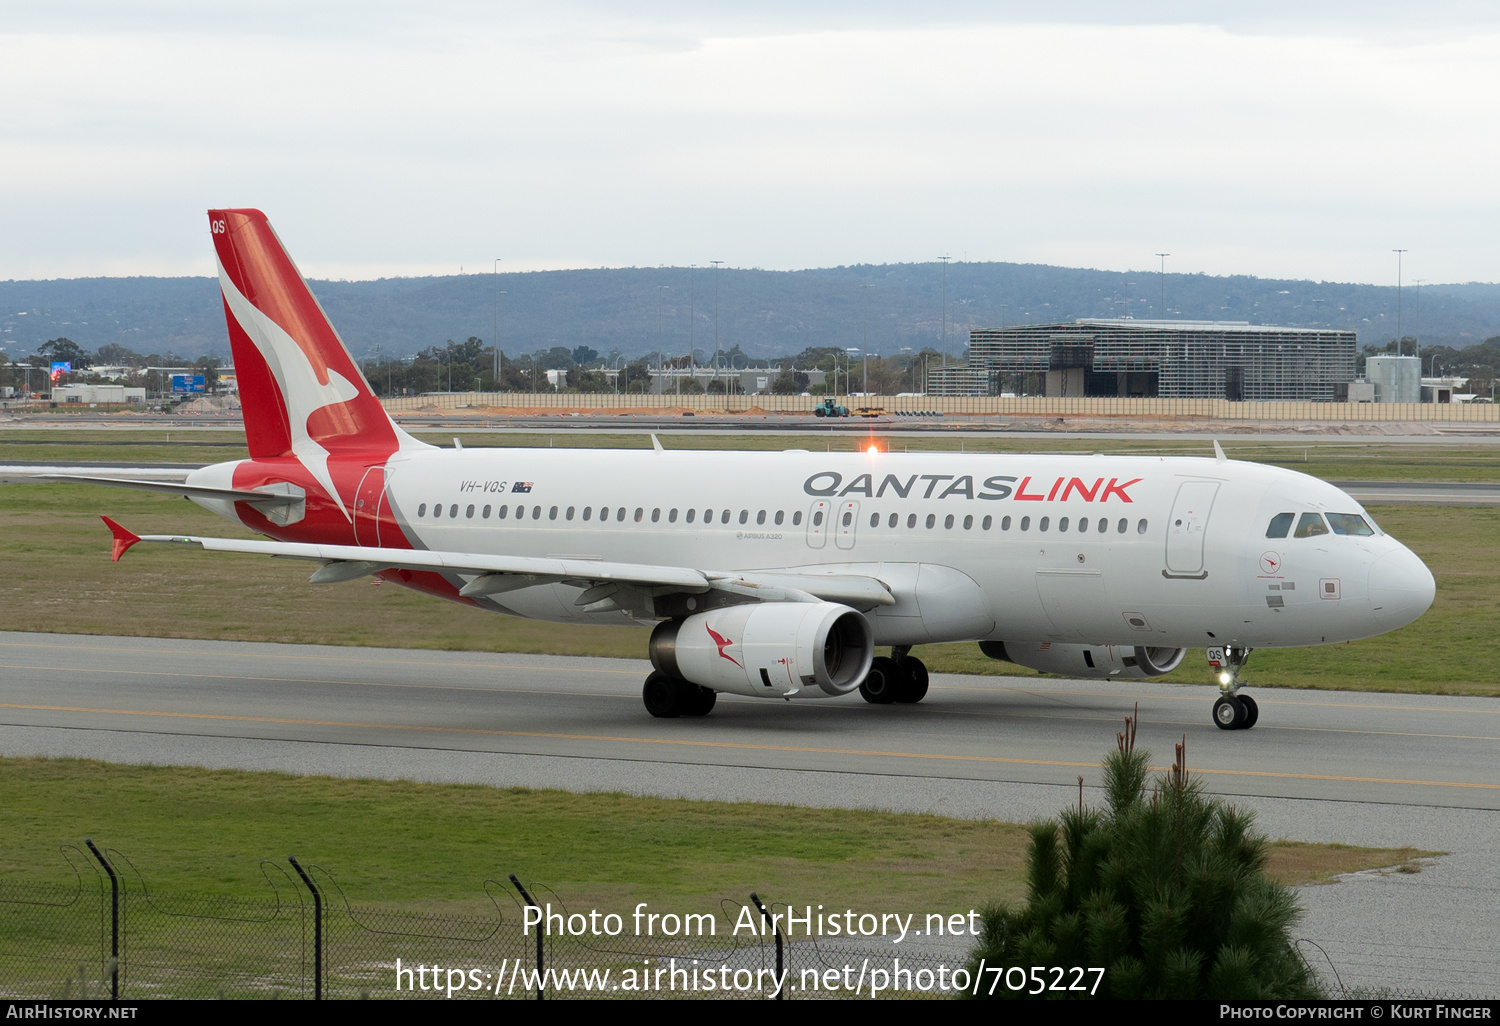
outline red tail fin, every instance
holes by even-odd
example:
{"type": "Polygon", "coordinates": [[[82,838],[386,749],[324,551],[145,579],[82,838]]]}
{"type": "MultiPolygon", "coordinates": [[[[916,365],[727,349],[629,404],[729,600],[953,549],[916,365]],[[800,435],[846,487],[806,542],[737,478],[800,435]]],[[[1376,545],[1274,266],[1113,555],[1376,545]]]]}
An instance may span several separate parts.
{"type": "Polygon", "coordinates": [[[255,209],[209,210],[210,228],[217,255],[230,342],[240,390],[250,455],[255,458],[289,455],[321,461],[334,453],[368,452],[386,455],[413,442],[391,421],[263,214],[255,209]]]}

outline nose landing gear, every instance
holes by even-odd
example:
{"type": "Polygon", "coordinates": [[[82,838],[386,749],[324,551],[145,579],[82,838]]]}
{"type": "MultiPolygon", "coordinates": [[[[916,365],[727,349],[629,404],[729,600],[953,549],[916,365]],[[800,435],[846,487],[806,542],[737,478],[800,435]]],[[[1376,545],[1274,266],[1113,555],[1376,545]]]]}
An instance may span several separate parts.
{"type": "Polygon", "coordinates": [[[1238,693],[1244,685],[1239,676],[1250,654],[1249,648],[1231,647],[1208,649],[1209,664],[1216,672],[1221,695],[1214,704],[1212,713],[1215,724],[1222,730],[1250,729],[1258,720],[1258,706],[1251,696],[1238,693]]]}

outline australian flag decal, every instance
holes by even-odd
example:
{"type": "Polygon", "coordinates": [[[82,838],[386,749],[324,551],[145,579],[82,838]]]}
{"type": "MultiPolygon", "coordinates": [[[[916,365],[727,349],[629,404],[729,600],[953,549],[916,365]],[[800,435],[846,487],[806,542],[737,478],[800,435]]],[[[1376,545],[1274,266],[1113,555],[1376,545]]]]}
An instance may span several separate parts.
{"type": "Polygon", "coordinates": [[[513,484],[512,493],[530,493],[532,490],[533,482],[526,482],[518,481],[513,484]]]}

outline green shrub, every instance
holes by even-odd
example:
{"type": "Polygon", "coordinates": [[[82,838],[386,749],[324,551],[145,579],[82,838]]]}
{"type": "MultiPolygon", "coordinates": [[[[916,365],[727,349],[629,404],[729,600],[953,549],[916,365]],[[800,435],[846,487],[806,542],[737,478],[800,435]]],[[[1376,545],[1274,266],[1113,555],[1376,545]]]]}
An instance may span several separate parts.
{"type": "MultiPolygon", "coordinates": [[[[1031,828],[1027,903],[1017,911],[991,907],[984,914],[983,929],[968,966],[971,975],[986,967],[978,996],[987,996],[995,967],[1104,967],[1095,996],[1121,998],[1235,999],[1303,999],[1323,996],[1312,972],[1293,946],[1288,932],[1300,913],[1291,890],[1265,877],[1266,839],[1252,832],[1252,815],[1207,796],[1185,768],[1185,737],[1172,769],[1149,784],[1149,753],[1135,750],[1136,718],[1129,718],[1104,764],[1105,811],[1084,807],[1081,776],[1079,805],[1031,828]]],[[[992,997],[1022,997],[1001,979],[992,997]]],[[[1048,996],[1088,996],[1079,992],[1049,992],[1048,996]]]]}

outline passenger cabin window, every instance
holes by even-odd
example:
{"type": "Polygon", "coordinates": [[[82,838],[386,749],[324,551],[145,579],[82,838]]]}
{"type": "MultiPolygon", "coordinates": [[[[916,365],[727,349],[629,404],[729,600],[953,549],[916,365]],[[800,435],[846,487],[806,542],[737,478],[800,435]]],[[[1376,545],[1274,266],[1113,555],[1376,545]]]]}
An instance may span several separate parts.
{"type": "Polygon", "coordinates": [[[794,512],[792,522],[793,526],[800,526],[802,519],[802,513],[800,510],[794,512]]]}
{"type": "Polygon", "coordinates": [[[491,514],[492,508],[490,505],[484,505],[481,515],[483,519],[489,519],[491,514]]]}
{"type": "Polygon", "coordinates": [[[690,524],[695,521],[696,509],[691,508],[686,511],[685,522],[690,524]]]}
{"type": "Polygon", "coordinates": [[[870,519],[870,527],[875,528],[879,526],[880,520],[880,515],[877,513],[872,513],[870,519]]]}
{"type": "Polygon", "coordinates": [[[726,524],[730,523],[731,511],[726,509],[721,512],[721,523],[726,524]]]}
{"type": "Polygon", "coordinates": [[[668,523],[675,523],[678,518],[678,511],[675,507],[669,510],[668,517],[668,523]]]}
{"type": "Polygon", "coordinates": [[[661,512],[660,508],[654,508],[651,515],[651,521],[654,523],[660,522],[661,512]]]}
{"type": "Polygon", "coordinates": [[[508,505],[503,505],[499,507],[496,515],[498,519],[506,519],[508,514],[508,505]]]}
{"type": "Polygon", "coordinates": [[[816,511],[813,515],[812,525],[815,527],[822,525],[823,519],[823,515],[822,511],[816,511]]]}
{"type": "Polygon", "coordinates": [[[448,514],[450,518],[456,518],[458,514],[458,508],[457,504],[452,504],[449,510],[449,514],[448,514]]]}
{"type": "Polygon", "coordinates": [[[475,512],[475,505],[469,504],[466,509],[466,518],[473,519],[475,512]]]}
{"type": "Polygon", "coordinates": [[[575,516],[575,507],[569,506],[566,511],[565,516],[568,521],[572,521],[575,516]]]}
{"type": "Polygon", "coordinates": [[[778,526],[782,525],[784,520],[784,511],[778,510],[774,516],[774,523],[778,526]]]}
{"type": "Polygon", "coordinates": [[[556,520],[559,512],[559,507],[555,506],[551,506],[549,512],[549,520],[556,520]]]}
{"type": "Polygon", "coordinates": [[[982,529],[986,531],[990,531],[993,521],[992,516],[986,515],[982,521],[982,529]]]}
{"type": "Polygon", "coordinates": [[[1145,535],[1148,527],[1148,523],[1146,519],[1140,519],[1137,524],[1137,533],[1140,535],[1145,535]]]}
{"type": "Polygon", "coordinates": [[[425,503],[420,504],[417,512],[418,517],[424,517],[426,514],[427,507],[425,503]]]}
{"type": "Polygon", "coordinates": [[[1340,535],[1373,536],[1375,532],[1371,526],[1361,516],[1353,514],[1328,513],[1327,519],[1334,533],[1340,535]]]}
{"type": "Polygon", "coordinates": [[[1328,529],[1320,515],[1314,512],[1306,512],[1301,515],[1294,534],[1294,538],[1305,538],[1323,535],[1329,533],[1328,529]]]}
{"type": "Polygon", "coordinates": [[[1275,539],[1287,538],[1296,514],[1289,512],[1284,512],[1276,515],[1271,519],[1265,537],[1275,539]]]}

